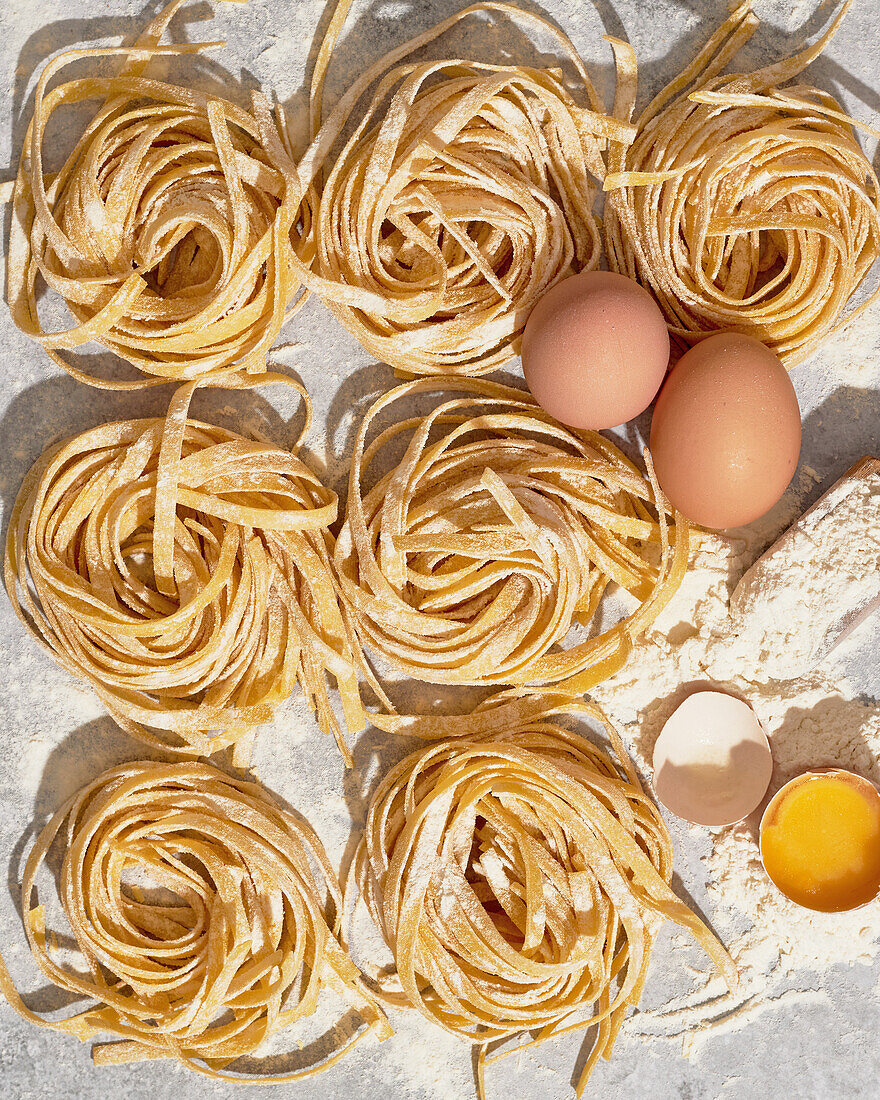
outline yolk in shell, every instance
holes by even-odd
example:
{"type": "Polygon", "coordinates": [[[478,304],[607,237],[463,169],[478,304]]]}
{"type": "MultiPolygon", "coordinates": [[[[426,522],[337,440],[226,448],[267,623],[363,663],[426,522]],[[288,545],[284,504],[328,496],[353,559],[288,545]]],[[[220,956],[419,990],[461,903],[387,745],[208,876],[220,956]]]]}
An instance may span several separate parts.
{"type": "Polygon", "coordinates": [[[780,890],[798,904],[815,910],[837,912],[854,908],[872,899],[880,888],[880,794],[865,781],[842,772],[830,772],[825,774],[808,774],[784,790],[768,810],[761,828],[761,853],[767,873],[780,890]]]}

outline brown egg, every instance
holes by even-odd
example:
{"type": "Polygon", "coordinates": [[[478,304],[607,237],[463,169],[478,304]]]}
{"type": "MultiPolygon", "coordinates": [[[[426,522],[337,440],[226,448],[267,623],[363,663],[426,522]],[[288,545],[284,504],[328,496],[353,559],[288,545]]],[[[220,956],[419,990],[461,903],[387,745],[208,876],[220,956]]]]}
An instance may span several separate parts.
{"type": "Polygon", "coordinates": [[[635,281],[614,273],[595,271],[576,274],[558,283],[545,294],[532,311],[525,326],[522,345],[522,363],[525,380],[538,403],[555,418],[572,427],[597,430],[622,424],[646,410],[663,380],[669,361],[669,339],[665,320],[653,297],[635,281]]]}
{"type": "Polygon", "coordinates": [[[801,418],[795,390],[778,357],[755,338],[735,333],[719,333],[703,340],[685,354],[668,375],[656,403],[651,430],[651,449],[658,479],[669,500],[691,520],[706,527],[720,529],[747,524],[764,514],[779,500],[793,476],[800,454],[801,418]]]}

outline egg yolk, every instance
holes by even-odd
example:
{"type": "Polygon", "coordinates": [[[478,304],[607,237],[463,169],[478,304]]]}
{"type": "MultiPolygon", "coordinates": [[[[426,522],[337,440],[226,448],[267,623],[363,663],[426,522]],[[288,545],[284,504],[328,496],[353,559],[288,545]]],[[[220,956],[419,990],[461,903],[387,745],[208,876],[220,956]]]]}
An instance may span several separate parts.
{"type": "Polygon", "coordinates": [[[760,840],[763,862],[769,876],[783,893],[797,903],[811,909],[828,912],[847,911],[872,899],[880,888],[880,795],[867,792],[851,779],[834,773],[808,776],[785,793],[763,823],[760,840]]]}

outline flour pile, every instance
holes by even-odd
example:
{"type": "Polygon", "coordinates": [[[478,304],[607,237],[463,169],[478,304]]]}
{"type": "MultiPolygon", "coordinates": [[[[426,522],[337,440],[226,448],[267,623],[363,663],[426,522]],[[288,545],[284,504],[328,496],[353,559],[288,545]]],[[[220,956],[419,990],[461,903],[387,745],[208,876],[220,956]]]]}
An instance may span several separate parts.
{"type": "MultiPolygon", "coordinates": [[[[730,595],[759,548],[742,541],[707,535],[692,553],[691,568],[682,587],[622,671],[595,690],[595,697],[623,726],[635,756],[648,775],[654,743],[666,719],[695,685],[733,690],[751,703],[771,741],[775,767],[768,798],[791,777],[814,766],[840,765],[880,782],[880,705],[859,700],[830,661],[800,679],[785,682],[766,680],[766,667],[748,658],[749,638],[740,632],[730,614],[730,595]]],[[[685,995],[659,1009],[634,1015],[629,1024],[630,1033],[684,1037],[685,1050],[693,1051],[715,1034],[740,1027],[784,998],[823,999],[824,993],[792,988],[794,975],[822,975],[835,964],[870,963],[880,950],[880,902],[842,915],[814,913],[792,904],[773,887],[762,868],[757,843],[761,807],[741,824],[711,831],[712,848],[706,859],[709,898],[715,907],[712,923],[740,968],[741,988],[734,999],[708,973],[685,995]]]]}

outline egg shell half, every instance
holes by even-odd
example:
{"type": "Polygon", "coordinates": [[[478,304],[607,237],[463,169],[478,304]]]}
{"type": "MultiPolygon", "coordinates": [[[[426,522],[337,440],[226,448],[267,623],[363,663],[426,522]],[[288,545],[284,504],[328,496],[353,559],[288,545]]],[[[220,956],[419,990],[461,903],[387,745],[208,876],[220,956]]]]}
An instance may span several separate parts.
{"type": "Polygon", "coordinates": [[[719,827],[742,820],[759,806],[768,788],[772,772],[772,757],[768,740],[752,708],[745,702],[724,692],[699,691],[687,697],[666,722],[656,742],[653,755],[654,787],[657,798],[674,814],[694,824],[719,827]]]}
{"type": "Polygon", "coordinates": [[[667,371],[670,349],[668,331],[661,310],[648,291],[626,276],[594,270],[568,277],[551,288],[539,301],[527,319],[522,342],[522,365],[526,383],[539,404],[556,419],[574,428],[598,430],[621,425],[643,412],[655,396],[667,371]]]}
{"type": "Polygon", "coordinates": [[[737,333],[719,333],[702,341],[687,352],[671,370],[658,396],[651,425],[651,450],[658,479],[669,500],[691,521],[715,530],[748,524],[768,511],[781,498],[797,467],[801,441],[801,418],[795,389],[777,356],[755,338],[737,333]]]}

